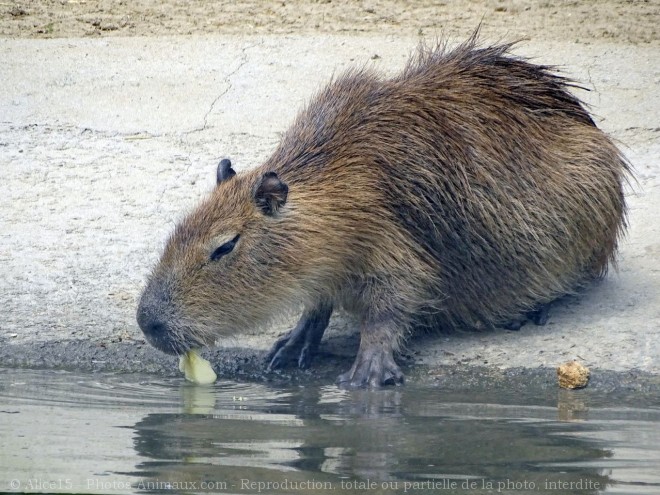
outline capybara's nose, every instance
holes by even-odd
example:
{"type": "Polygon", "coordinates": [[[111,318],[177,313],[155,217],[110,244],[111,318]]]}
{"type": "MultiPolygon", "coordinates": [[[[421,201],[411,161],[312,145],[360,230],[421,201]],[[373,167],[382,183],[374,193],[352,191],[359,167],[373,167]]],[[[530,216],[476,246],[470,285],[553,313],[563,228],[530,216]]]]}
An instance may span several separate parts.
{"type": "Polygon", "coordinates": [[[137,320],[138,324],[145,335],[145,336],[150,337],[161,335],[166,331],[166,323],[160,318],[158,316],[152,303],[150,303],[148,294],[145,292],[142,297],[138,306],[137,313],[137,320]]]}
{"type": "Polygon", "coordinates": [[[147,317],[140,318],[141,314],[138,314],[138,323],[145,336],[152,338],[155,337],[160,337],[166,333],[166,324],[162,321],[146,318],[147,317]]]}
{"type": "Polygon", "coordinates": [[[178,348],[172,337],[166,316],[169,312],[167,295],[161,284],[152,282],[147,287],[141,296],[136,315],[137,322],[148,342],[155,347],[160,350],[167,353],[177,353],[178,348]]]}
{"type": "Polygon", "coordinates": [[[147,341],[153,346],[163,352],[170,354],[177,354],[184,350],[183,345],[175,340],[169,330],[166,320],[155,312],[154,307],[144,302],[144,296],[137,310],[137,321],[147,341]]]}
{"type": "Polygon", "coordinates": [[[150,321],[152,320],[149,301],[150,297],[150,291],[148,286],[141,295],[137,308],[136,317],[138,324],[144,333],[145,328],[149,325],[150,321]]]}

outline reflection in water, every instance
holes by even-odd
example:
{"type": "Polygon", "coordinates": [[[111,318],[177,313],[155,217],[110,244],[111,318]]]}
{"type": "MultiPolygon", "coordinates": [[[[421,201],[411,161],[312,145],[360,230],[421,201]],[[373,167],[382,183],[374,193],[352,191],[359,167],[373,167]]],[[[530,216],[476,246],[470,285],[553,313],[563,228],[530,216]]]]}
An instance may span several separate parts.
{"type": "Polygon", "coordinates": [[[488,396],[451,396],[436,388],[408,386],[377,391],[343,391],[331,386],[310,386],[281,389],[252,384],[222,383],[212,387],[197,387],[182,381],[118,375],[76,376],[69,374],[6,371],[0,386],[0,433],[6,447],[0,455],[0,484],[8,480],[50,477],[73,480],[77,490],[93,492],[134,493],[162,492],[283,493],[516,493],[658,493],[660,489],[660,410],[594,406],[586,394],[558,392],[553,405],[552,395],[509,398],[504,391],[494,391],[488,396]],[[77,462],[63,461],[77,451],[77,462]],[[100,440],[92,443],[80,433],[100,440]]]}
{"type": "MultiPolygon", "coordinates": [[[[137,453],[145,459],[132,474],[143,476],[145,480],[224,481],[229,492],[257,493],[259,486],[250,483],[270,483],[270,488],[283,487],[285,492],[310,480],[331,486],[336,491],[362,493],[360,489],[348,489],[350,482],[358,480],[376,481],[378,493],[403,491],[404,486],[418,486],[416,493],[432,493],[445,481],[454,482],[458,493],[463,482],[478,483],[479,488],[507,486],[518,493],[538,491],[538,487],[579,486],[596,488],[582,493],[597,492],[608,484],[608,477],[596,466],[611,453],[596,442],[585,442],[575,431],[589,431],[584,426],[555,421],[556,411],[548,408],[442,402],[439,391],[402,388],[379,391],[340,391],[331,387],[293,389],[284,397],[276,398],[260,395],[258,387],[242,402],[228,401],[229,397],[219,396],[213,412],[203,415],[153,413],[146,416],[135,425],[137,453]],[[567,460],[574,468],[557,470],[552,466],[567,460]]],[[[196,393],[184,388],[184,409],[193,408],[187,400],[198,401],[196,393]]]]}

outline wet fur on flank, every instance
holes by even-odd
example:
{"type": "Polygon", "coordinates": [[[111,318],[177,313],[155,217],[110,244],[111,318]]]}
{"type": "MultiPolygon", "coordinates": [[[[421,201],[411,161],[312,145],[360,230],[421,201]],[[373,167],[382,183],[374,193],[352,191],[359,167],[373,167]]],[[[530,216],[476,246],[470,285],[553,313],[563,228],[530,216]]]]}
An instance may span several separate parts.
{"type": "Polygon", "coordinates": [[[351,70],[330,83],[300,113],[271,157],[261,167],[226,178],[174,231],[147,288],[166,283],[171,330],[201,343],[263,325],[292,308],[313,308],[323,300],[356,315],[362,323],[362,336],[395,349],[413,328],[460,328],[497,326],[516,319],[606,273],[625,227],[625,207],[622,185],[630,170],[623,155],[596,126],[580,101],[569,92],[574,83],[555,74],[551,67],[536,65],[510,54],[511,44],[481,47],[476,36],[450,51],[443,44],[420,48],[400,75],[387,79],[367,69],[351,70]],[[254,192],[270,171],[288,188],[283,202],[276,199],[266,215],[254,192]],[[207,261],[221,239],[241,234],[235,250],[217,262],[207,261]]]}

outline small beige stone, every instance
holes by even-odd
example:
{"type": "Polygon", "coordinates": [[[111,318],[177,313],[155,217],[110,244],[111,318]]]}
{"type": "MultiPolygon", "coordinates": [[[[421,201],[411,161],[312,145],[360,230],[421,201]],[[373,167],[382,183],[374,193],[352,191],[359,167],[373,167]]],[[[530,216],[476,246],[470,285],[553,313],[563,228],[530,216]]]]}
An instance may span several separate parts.
{"type": "Polygon", "coordinates": [[[590,373],[589,369],[576,361],[571,361],[560,365],[557,369],[557,373],[560,387],[568,389],[573,389],[585,387],[587,384],[589,379],[590,373]]]}

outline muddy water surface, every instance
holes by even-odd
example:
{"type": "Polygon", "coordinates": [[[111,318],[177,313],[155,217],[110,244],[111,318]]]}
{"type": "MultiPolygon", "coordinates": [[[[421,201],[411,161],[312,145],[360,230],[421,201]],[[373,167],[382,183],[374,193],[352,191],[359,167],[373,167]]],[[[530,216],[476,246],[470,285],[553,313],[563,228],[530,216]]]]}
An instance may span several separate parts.
{"type": "Polygon", "coordinates": [[[0,491],[83,493],[299,493],[303,494],[384,493],[442,494],[463,493],[599,493],[660,494],[660,407],[647,400],[629,404],[612,397],[594,397],[587,392],[548,391],[512,396],[501,390],[477,394],[448,394],[438,387],[412,385],[379,391],[343,391],[325,384],[278,388],[258,384],[221,381],[210,387],[193,386],[175,378],[165,379],[150,375],[92,374],[46,371],[0,370],[0,491]]]}

